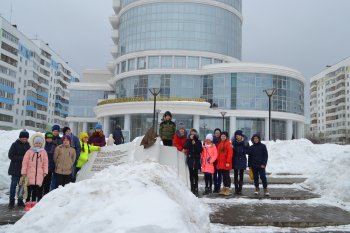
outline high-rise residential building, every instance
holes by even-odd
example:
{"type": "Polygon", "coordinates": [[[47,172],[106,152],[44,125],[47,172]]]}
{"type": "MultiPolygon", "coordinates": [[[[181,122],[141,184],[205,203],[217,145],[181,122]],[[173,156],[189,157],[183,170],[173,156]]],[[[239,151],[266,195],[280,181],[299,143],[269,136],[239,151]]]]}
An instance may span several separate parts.
{"type": "Polygon", "coordinates": [[[329,67],[315,76],[311,77],[310,82],[310,118],[311,122],[310,129],[312,137],[323,142],[343,144],[350,144],[350,100],[349,102],[350,94],[350,57],[343,60],[336,64],[329,67]]]}
{"type": "Polygon", "coordinates": [[[22,128],[40,131],[48,130],[52,125],[56,124],[63,126],[66,124],[65,119],[68,115],[69,97],[69,92],[67,87],[70,82],[75,82],[79,81],[79,76],[67,63],[50,48],[48,44],[40,40],[32,40],[23,34],[18,30],[16,25],[11,25],[5,18],[0,17],[0,42],[1,46],[0,51],[1,55],[0,64],[0,129],[17,129],[22,128]]]}
{"type": "MultiPolygon", "coordinates": [[[[115,14],[110,17],[114,45],[111,49],[113,60],[107,65],[112,77],[108,82],[109,87],[102,95],[102,90],[89,89],[72,84],[71,94],[75,96],[85,96],[88,101],[97,103],[96,107],[91,107],[86,110],[95,116],[89,119],[90,124],[97,122],[102,123],[106,134],[110,133],[116,124],[120,125],[125,131],[130,133],[130,139],[142,135],[152,126],[153,116],[153,96],[148,89],[160,87],[160,93],[157,98],[158,124],[166,110],[172,112],[174,121],[184,123],[187,128],[196,128],[202,137],[216,128],[222,128],[232,134],[239,128],[249,137],[258,132],[263,139],[268,139],[269,130],[268,98],[263,90],[275,88],[276,92],[272,99],[272,124],[271,139],[281,139],[302,138],[304,129],[304,88],[305,80],[302,74],[294,69],[273,65],[241,62],[242,54],[242,0],[167,1],[113,0],[113,7],[115,14]],[[100,92],[99,99],[94,98],[93,92],[100,92]],[[108,97],[101,101],[100,96],[108,97]]],[[[71,110],[68,120],[76,132],[88,128],[88,122],[80,123],[85,116],[82,112],[71,110]]],[[[98,79],[96,72],[94,77],[98,79]]]]}

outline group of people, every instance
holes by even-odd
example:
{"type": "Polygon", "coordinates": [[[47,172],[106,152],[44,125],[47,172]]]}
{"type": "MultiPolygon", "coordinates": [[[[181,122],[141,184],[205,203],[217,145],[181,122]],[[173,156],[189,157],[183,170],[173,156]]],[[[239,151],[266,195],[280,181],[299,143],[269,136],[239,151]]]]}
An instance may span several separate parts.
{"type": "Polygon", "coordinates": [[[253,172],[255,189],[255,195],[259,195],[259,176],[262,182],[264,190],[264,195],[269,196],[265,169],[268,161],[268,152],[266,146],[261,141],[259,134],[254,134],[251,139],[252,145],[250,145],[248,139],[241,130],[237,130],[230,141],[228,132],[222,131],[218,128],[214,130],[213,134],[207,134],[203,144],[200,140],[196,129],[191,129],[188,134],[184,124],[180,122],[177,126],[172,120],[172,114],[167,110],[163,116],[162,122],[159,128],[159,133],[164,146],[174,146],[186,155],[186,160],[188,166],[192,193],[198,196],[198,173],[200,169],[204,174],[205,185],[204,196],[213,192],[228,196],[232,194],[231,187],[231,182],[230,171],[234,169],[234,189],[236,195],[241,195],[243,186],[243,178],[245,170],[249,167],[253,172]]]}
{"type": "MultiPolygon", "coordinates": [[[[81,132],[79,138],[72,133],[69,127],[62,128],[63,137],[60,136],[61,129],[59,125],[54,125],[51,132],[46,132],[44,136],[40,133],[36,133],[29,137],[29,133],[25,130],[20,132],[19,137],[11,146],[8,153],[9,160],[11,160],[8,173],[11,177],[9,208],[13,208],[15,204],[16,188],[17,190],[17,205],[23,207],[28,204],[32,206],[42,198],[46,194],[59,186],[64,186],[71,182],[75,182],[77,172],[79,171],[88,160],[89,154],[93,151],[98,151],[102,147],[106,145],[106,139],[103,133],[101,124],[96,124],[94,130],[89,134],[85,132],[81,132]]],[[[111,138],[114,144],[119,144],[124,143],[124,139],[120,127],[117,126],[111,138]]]]}

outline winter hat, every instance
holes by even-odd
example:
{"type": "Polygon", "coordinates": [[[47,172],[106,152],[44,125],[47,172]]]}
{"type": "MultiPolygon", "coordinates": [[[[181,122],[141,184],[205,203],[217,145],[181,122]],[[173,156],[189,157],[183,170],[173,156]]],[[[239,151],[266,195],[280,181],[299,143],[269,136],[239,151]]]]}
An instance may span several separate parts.
{"type": "Polygon", "coordinates": [[[43,143],[43,141],[44,141],[42,137],[37,136],[37,137],[34,138],[33,142],[34,144],[39,143],[43,143]]]}
{"type": "Polygon", "coordinates": [[[166,116],[170,116],[172,119],[172,115],[170,111],[166,111],[163,116],[164,119],[166,116]]]}
{"type": "Polygon", "coordinates": [[[52,130],[53,131],[58,130],[56,131],[60,131],[60,126],[58,125],[53,125],[52,130]]]}
{"type": "Polygon", "coordinates": [[[49,138],[53,138],[53,134],[51,132],[47,132],[45,135],[45,139],[49,138]]]}
{"type": "Polygon", "coordinates": [[[29,133],[25,130],[24,130],[20,132],[19,137],[20,138],[27,138],[28,140],[29,136],[29,133]]]}
{"type": "Polygon", "coordinates": [[[69,127],[64,127],[62,130],[63,134],[65,134],[67,130],[71,130],[70,129],[69,127]]]}
{"type": "Polygon", "coordinates": [[[71,136],[67,135],[64,135],[62,139],[63,142],[65,139],[69,141],[70,143],[72,139],[71,140],[71,136]]]}
{"type": "Polygon", "coordinates": [[[178,129],[185,129],[185,126],[183,122],[179,122],[178,127],[178,129]]]}
{"type": "Polygon", "coordinates": [[[102,125],[100,124],[96,124],[95,127],[95,129],[101,129],[102,131],[102,125]]]}
{"type": "Polygon", "coordinates": [[[88,134],[85,132],[80,132],[80,140],[82,140],[84,138],[89,138],[88,134]]]}
{"type": "Polygon", "coordinates": [[[221,134],[221,135],[225,135],[228,139],[228,132],[226,131],[223,131],[221,134]]]}
{"type": "Polygon", "coordinates": [[[244,133],[240,130],[237,130],[235,133],[236,137],[238,135],[242,136],[243,134],[244,133]]]}
{"type": "Polygon", "coordinates": [[[206,140],[214,141],[213,140],[213,135],[211,134],[207,134],[206,136],[206,140]]]}

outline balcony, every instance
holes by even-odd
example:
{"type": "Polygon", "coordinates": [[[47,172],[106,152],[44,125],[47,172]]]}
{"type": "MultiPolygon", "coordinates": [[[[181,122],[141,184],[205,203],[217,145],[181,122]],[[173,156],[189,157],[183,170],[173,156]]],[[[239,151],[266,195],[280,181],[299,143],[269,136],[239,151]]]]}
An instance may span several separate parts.
{"type": "Polygon", "coordinates": [[[114,72],[116,67],[116,63],[113,61],[111,61],[107,63],[107,68],[108,68],[110,72],[114,74],[114,72]]]}
{"type": "Polygon", "coordinates": [[[119,31],[115,29],[113,31],[112,29],[111,37],[112,35],[112,39],[116,45],[117,43],[118,45],[119,35],[119,31]]]}
{"type": "Polygon", "coordinates": [[[116,15],[112,15],[114,16],[110,16],[109,19],[110,22],[113,28],[114,29],[118,29],[119,25],[118,26],[119,22],[119,17],[116,15]]]}
{"type": "Polygon", "coordinates": [[[114,10],[116,14],[118,14],[121,8],[121,1],[119,0],[113,0],[113,5],[112,3],[113,10],[114,10]]]}
{"type": "Polygon", "coordinates": [[[118,54],[118,47],[116,46],[112,46],[110,50],[111,54],[112,55],[114,59],[116,59],[118,54]]]}

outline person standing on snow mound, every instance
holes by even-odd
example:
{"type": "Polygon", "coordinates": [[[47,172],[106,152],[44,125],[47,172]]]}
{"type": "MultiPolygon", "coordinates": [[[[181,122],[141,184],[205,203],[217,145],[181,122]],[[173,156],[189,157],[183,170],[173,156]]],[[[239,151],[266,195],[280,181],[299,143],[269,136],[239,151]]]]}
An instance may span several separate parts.
{"type": "MultiPolygon", "coordinates": [[[[22,162],[25,154],[30,148],[30,144],[28,143],[29,133],[25,130],[20,132],[19,137],[11,146],[8,153],[8,156],[11,161],[10,164],[8,171],[8,174],[11,175],[10,195],[9,199],[9,203],[8,207],[13,208],[15,204],[16,187],[20,184],[19,183],[21,176],[22,162]]],[[[25,206],[23,201],[23,197],[20,195],[18,195],[18,206],[23,207],[25,206]]],[[[19,186],[19,190],[21,189],[19,186]]]]}
{"type": "Polygon", "coordinates": [[[265,144],[261,143],[261,139],[259,135],[255,133],[251,139],[251,140],[253,144],[249,149],[248,164],[249,167],[253,169],[254,180],[255,190],[255,195],[258,195],[260,190],[259,189],[259,176],[262,181],[264,190],[264,194],[265,196],[269,196],[270,195],[267,188],[268,185],[266,177],[266,173],[265,171],[268,159],[268,152],[265,144]]]}
{"type": "Polygon", "coordinates": [[[233,162],[234,176],[235,194],[240,195],[242,194],[243,180],[244,171],[246,170],[247,164],[247,158],[246,154],[248,153],[249,147],[249,143],[244,136],[241,130],[237,130],[234,135],[232,139],[232,143],[234,151],[233,162]],[[238,174],[239,176],[239,181],[238,178],[238,174]]]}
{"type": "Polygon", "coordinates": [[[88,142],[90,145],[102,147],[106,145],[105,135],[103,133],[102,129],[102,125],[100,124],[96,124],[95,129],[95,130],[92,135],[88,138],[88,142]]]}
{"type": "Polygon", "coordinates": [[[42,197],[42,191],[41,187],[43,183],[44,178],[48,173],[48,158],[47,153],[44,148],[45,144],[44,138],[41,133],[36,133],[29,139],[31,147],[26,153],[23,160],[22,165],[21,173],[23,177],[28,177],[28,194],[26,202],[38,202],[42,197]]]}
{"type": "Polygon", "coordinates": [[[187,132],[183,123],[181,121],[178,125],[178,129],[175,134],[174,137],[174,145],[177,149],[177,150],[182,152],[186,154],[186,151],[184,147],[187,140],[187,132]]]}
{"type": "Polygon", "coordinates": [[[202,147],[202,143],[199,139],[198,135],[197,134],[197,130],[193,129],[191,129],[189,137],[186,141],[185,144],[185,148],[187,151],[187,159],[186,159],[189,170],[190,180],[191,186],[191,190],[194,195],[198,196],[198,171],[201,167],[200,160],[200,155],[203,149],[202,147]]]}
{"type": "Polygon", "coordinates": [[[118,124],[113,132],[113,137],[115,146],[116,145],[124,144],[124,139],[122,131],[120,126],[118,124]]]}
{"type": "Polygon", "coordinates": [[[55,150],[54,155],[54,159],[56,166],[55,170],[56,176],[56,181],[57,187],[61,185],[64,186],[69,183],[71,182],[73,167],[75,163],[76,159],[76,150],[71,147],[70,145],[72,140],[70,135],[64,135],[62,139],[63,143],[62,145],[58,146],[55,150]]]}
{"type": "Polygon", "coordinates": [[[176,127],[175,123],[171,120],[172,118],[172,114],[168,111],[166,111],[163,116],[163,121],[164,122],[160,123],[159,132],[161,140],[162,139],[164,147],[165,146],[173,146],[173,141],[174,135],[176,131],[176,127]]]}

